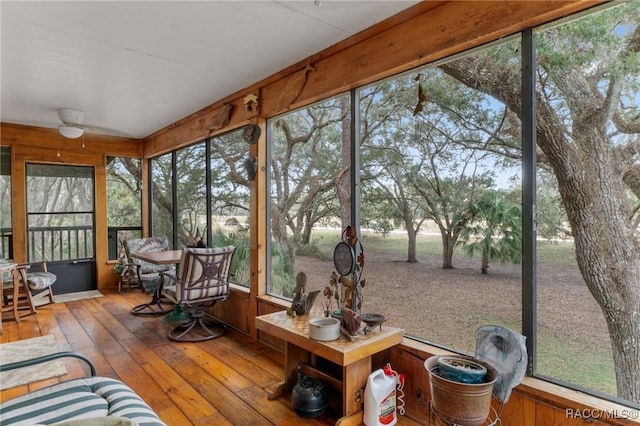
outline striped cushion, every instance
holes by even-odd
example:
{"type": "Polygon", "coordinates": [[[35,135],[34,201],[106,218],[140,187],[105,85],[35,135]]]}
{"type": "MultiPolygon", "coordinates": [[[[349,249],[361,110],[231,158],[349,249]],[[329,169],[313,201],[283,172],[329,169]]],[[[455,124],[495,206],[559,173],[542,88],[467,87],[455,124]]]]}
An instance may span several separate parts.
{"type": "Polygon", "coordinates": [[[233,254],[235,250],[234,245],[225,247],[203,248],[184,248],[180,264],[180,268],[182,279],[177,281],[174,293],[176,298],[181,298],[183,303],[191,301],[202,301],[217,298],[228,294],[229,290],[228,275],[233,254]]]}
{"type": "Polygon", "coordinates": [[[59,383],[49,387],[23,395],[0,404],[0,416],[2,420],[2,425],[17,425],[52,424],[70,420],[85,419],[108,416],[114,416],[128,418],[141,425],[158,426],[165,425],[144,401],[127,386],[120,381],[104,377],[88,377],[59,383]]]}

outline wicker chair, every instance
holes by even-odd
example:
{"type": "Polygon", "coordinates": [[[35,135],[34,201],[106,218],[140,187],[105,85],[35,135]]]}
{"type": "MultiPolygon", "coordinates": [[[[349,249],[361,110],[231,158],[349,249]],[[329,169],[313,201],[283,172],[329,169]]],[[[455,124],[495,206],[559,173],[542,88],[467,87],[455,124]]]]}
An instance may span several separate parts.
{"type": "Polygon", "coordinates": [[[167,316],[164,322],[172,328],[168,335],[171,340],[196,342],[216,338],[223,334],[226,330],[226,325],[216,320],[207,310],[220,300],[226,300],[229,293],[229,270],[235,249],[234,245],[217,248],[184,248],[179,268],[180,277],[166,273],[161,274],[168,279],[162,290],[164,296],[175,303],[174,313],[167,316]]]}

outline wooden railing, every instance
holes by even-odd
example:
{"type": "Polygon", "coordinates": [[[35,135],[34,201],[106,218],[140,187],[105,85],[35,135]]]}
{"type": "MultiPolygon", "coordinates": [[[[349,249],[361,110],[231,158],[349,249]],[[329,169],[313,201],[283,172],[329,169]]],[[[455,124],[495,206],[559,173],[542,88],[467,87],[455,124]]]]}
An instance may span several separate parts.
{"type": "MultiPolygon", "coordinates": [[[[93,230],[92,226],[64,226],[60,227],[33,227],[29,229],[28,239],[29,243],[29,258],[32,262],[44,260],[50,261],[75,259],[92,258],[94,253],[93,230]]],[[[108,251],[110,260],[118,259],[122,241],[129,238],[141,238],[142,230],[140,226],[134,227],[121,226],[123,227],[108,227],[108,251]]],[[[13,258],[13,241],[11,228],[0,228],[0,257],[7,259],[13,258]]]]}
{"type": "Polygon", "coordinates": [[[12,228],[0,228],[0,257],[7,259],[13,259],[13,247],[12,228]]]}
{"type": "Polygon", "coordinates": [[[28,258],[30,262],[45,261],[57,261],[94,258],[94,233],[93,226],[60,226],[58,227],[32,227],[28,229],[28,246],[29,254],[28,258]]]}
{"type": "Polygon", "coordinates": [[[121,247],[121,242],[130,238],[140,238],[142,235],[142,228],[139,226],[135,227],[127,226],[122,226],[118,227],[112,226],[108,226],[108,260],[115,260],[119,258],[121,247]]]}

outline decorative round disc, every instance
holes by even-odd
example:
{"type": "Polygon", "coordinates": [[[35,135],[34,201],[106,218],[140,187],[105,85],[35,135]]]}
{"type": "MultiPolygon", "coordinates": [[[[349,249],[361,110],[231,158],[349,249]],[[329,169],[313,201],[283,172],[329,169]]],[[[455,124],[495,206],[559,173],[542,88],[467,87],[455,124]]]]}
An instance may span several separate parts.
{"type": "Polygon", "coordinates": [[[346,276],[352,272],[355,266],[356,260],[354,252],[351,246],[349,246],[346,242],[342,241],[337,244],[334,250],[334,254],[333,258],[336,271],[342,276],[346,276]]]}

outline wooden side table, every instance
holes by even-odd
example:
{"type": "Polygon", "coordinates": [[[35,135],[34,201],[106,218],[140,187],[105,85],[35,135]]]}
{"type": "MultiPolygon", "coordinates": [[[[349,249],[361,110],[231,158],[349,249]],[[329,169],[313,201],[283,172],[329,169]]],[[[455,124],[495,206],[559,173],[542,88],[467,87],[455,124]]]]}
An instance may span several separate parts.
{"type": "Polygon", "coordinates": [[[285,380],[269,395],[269,399],[274,399],[286,392],[290,392],[296,384],[298,371],[326,381],[328,385],[341,393],[341,407],[336,408],[342,416],[335,425],[361,424],[362,416],[362,405],[366,383],[369,375],[372,371],[372,355],[401,343],[403,339],[404,330],[398,328],[388,327],[377,328],[355,341],[351,341],[343,335],[337,340],[327,342],[317,341],[309,338],[309,318],[325,316],[319,308],[313,308],[309,315],[289,317],[285,310],[256,317],[256,328],[285,341],[285,380]]]}

